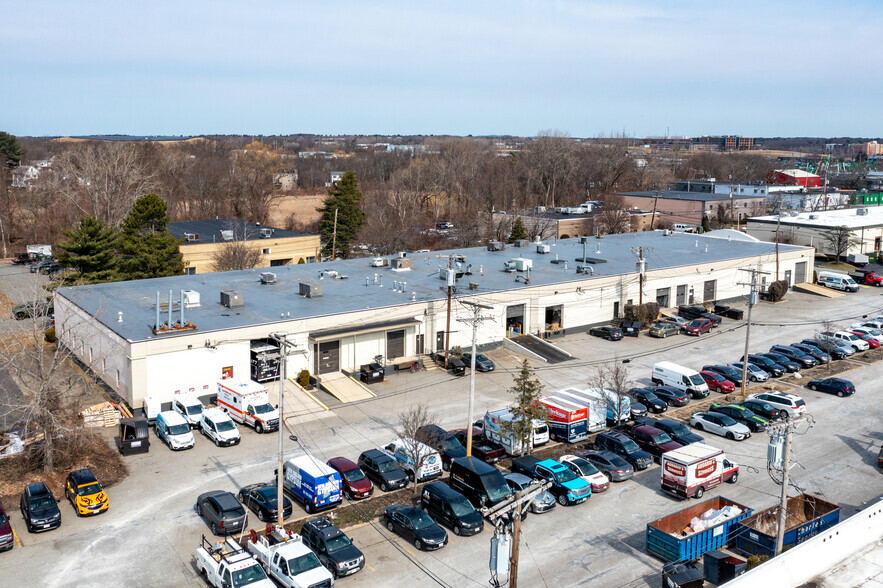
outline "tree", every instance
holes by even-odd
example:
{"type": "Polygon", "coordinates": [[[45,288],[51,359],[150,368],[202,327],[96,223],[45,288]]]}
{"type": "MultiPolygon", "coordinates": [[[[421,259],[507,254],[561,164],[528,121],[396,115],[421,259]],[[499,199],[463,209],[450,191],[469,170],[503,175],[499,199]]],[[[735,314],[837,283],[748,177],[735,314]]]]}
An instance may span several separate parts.
{"type": "Polygon", "coordinates": [[[533,422],[537,420],[547,421],[546,408],[538,402],[542,395],[543,386],[535,376],[525,358],[518,374],[514,378],[514,385],[507,390],[515,396],[515,402],[509,406],[514,418],[501,424],[504,432],[513,436],[520,455],[531,452],[532,446],[533,422]]]}
{"type": "Polygon", "coordinates": [[[418,496],[420,492],[416,478],[416,471],[427,457],[434,451],[438,451],[443,440],[437,439],[427,433],[426,427],[438,421],[437,416],[422,405],[417,405],[409,408],[399,414],[399,426],[396,431],[409,462],[414,465],[414,472],[408,472],[409,479],[414,483],[413,489],[414,495],[418,496]]]}
{"type": "Polygon", "coordinates": [[[337,212],[336,237],[336,250],[344,259],[349,253],[349,246],[365,223],[366,213],[361,209],[363,197],[359,187],[358,179],[353,171],[347,171],[340,180],[328,189],[328,196],[323,207],[316,210],[322,213],[319,229],[326,243],[323,253],[330,256],[332,252],[332,243],[334,231],[335,210],[337,212]]]}
{"type": "Polygon", "coordinates": [[[826,241],[835,255],[837,260],[840,261],[841,257],[847,253],[850,248],[858,246],[862,243],[861,239],[854,234],[851,229],[845,226],[838,226],[824,232],[823,237],[826,241]]]}
{"type": "Polygon", "coordinates": [[[228,227],[233,233],[233,240],[219,244],[212,255],[213,266],[215,272],[249,269],[258,266],[262,259],[261,247],[249,243],[250,226],[246,224],[236,224],[228,227]]]}
{"type": "Polygon", "coordinates": [[[68,240],[57,243],[57,247],[62,250],[58,257],[61,266],[75,270],[79,273],[77,280],[89,283],[99,283],[114,280],[118,264],[116,253],[119,235],[116,231],[94,216],[88,216],[82,218],[75,229],[67,231],[63,233],[68,240]]]}
{"type": "Polygon", "coordinates": [[[513,243],[518,240],[529,240],[530,238],[526,230],[521,217],[517,217],[514,222],[507,242],[509,243],[513,243]]]}
{"type": "Polygon", "coordinates": [[[3,157],[0,161],[4,167],[11,169],[19,165],[23,155],[23,151],[16,137],[6,132],[0,131],[0,157],[3,157]]]}
{"type": "Polygon", "coordinates": [[[564,133],[557,131],[541,131],[528,145],[522,154],[532,183],[537,184],[542,193],[542,205],[556,207],[558,191],[570,181],[578,164],[575,155],[575,145],[572,139],[564,133]]]}
{"type": "Polygon", "coordinates": [[[589,385],[597,390],[608,399],[613,406],[615,413],[614,417],[621,422],[628,419],[630,415],[626,407],[631,405],[630,390],[633,385],[626,367],[621,363],[615,360],[608,363],[597,366],[594,373],[589,379],[589,385]]]}
{"type": "Polygon", "coordinates": [[[701,224],[702,232],[708,232],[711,230],[711,226],[710,222],[709,217],[708,215],[703,215],[702,218],[701,224]]]}
{"type": "Polygon", "coordinates": [[[122,258],[120,262],[121,276],[125,279],[140,279],[178,275],[183,272],[183,263],[179,248],[181,241],[175,238],[168,232],[167,225],[169,221],[166,204],[157,194],[147,194],[137,200],[123,222],[119,248],[122,258]]]}

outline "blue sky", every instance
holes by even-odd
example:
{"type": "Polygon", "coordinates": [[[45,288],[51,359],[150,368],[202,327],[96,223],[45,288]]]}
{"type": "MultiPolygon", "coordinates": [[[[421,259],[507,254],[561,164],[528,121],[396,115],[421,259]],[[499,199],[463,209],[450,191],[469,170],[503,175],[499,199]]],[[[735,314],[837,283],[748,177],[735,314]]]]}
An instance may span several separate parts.
{"type": "Polygon", "coordinates": [[[879,0],[816,1],[575,1],[438,2],[303,0],[237,2],[192,0],[140,2],[5,1],[0,24],[0,97],[0,129],[19,135],[140,134],[278,134],[299,133],[531,135],[554,128],[582,138],[623,132],[631,136],[725,134],[760,136],[883,136],[883,52],[880,48],[881,14],[879,0]]]}

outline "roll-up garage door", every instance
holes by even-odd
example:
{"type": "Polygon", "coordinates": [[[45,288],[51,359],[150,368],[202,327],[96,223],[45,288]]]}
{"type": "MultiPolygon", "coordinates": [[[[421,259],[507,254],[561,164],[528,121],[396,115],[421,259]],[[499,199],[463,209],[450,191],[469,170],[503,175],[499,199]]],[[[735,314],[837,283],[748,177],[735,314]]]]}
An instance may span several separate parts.
{"type": "Polygon", "coordinates": [[[398,357],[402,357],[405,355],[404,350],[405,330],[398,330],[396,331],[390,331],[386,333],[387,345],[386,355],[388,359],[393,359],[398,357]]]}

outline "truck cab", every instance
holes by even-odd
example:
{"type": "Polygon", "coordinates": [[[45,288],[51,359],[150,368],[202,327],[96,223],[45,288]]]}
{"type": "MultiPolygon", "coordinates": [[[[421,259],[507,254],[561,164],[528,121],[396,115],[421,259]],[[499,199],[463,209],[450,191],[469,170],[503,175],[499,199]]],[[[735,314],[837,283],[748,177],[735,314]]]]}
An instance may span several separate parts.
{"type": "Polygon", "coordinates": [[[217,544],[212,544],[203,536],[201,545],[196,552],[196,566],[199,573],[203,574],[208,584],[216,588],[238,588],[246,586],[253,588],[273,588],[274,584],[267,576],[259,562],[247,552],[231,537],[226,538],[224,542],[217,544]]]}
{"type": "Polygon", "coordinates": [[[248,550],[260,564],[271,578],[286,588],[331,588],[334,583],[333,575],[322,564],[316,554],[307,547],[300,536],[279,526],[268,526],[264,534],[258,535],[253,530],[247,543],[248,550]]]}
{"type": "Polygon", "coordinates": [[[204,407],[202,403],[195,397],[190,395],[176,395],[172,404],[172,409],[183,417],[188,423],[191,429],[195,429],[199,427],[202,414],[204,407]]]}
{"type": "Polygon", "coordinates": [[[548,459],[540,461],[532,455],[513,459],[512,464],[512,472],[521,473],[535,479],[542,479],[552,483],[549,490],[556,498],[559,504],[563,506],[582,503],[591,496],[591,485],[562,464],[554,460],[548,459]]]}

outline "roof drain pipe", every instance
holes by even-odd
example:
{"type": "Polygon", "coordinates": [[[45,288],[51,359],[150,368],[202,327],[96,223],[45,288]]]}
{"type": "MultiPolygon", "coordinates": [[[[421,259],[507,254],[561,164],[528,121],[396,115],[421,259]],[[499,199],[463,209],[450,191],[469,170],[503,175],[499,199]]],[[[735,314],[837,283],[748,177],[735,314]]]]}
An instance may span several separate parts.
{"type": "Polygon", "coordinates": [[[160,329],[160,293],[158,290],[156,293],[156,314],[154,330],[157,331],[160,329]]]}
{"type": "Polygon", "coordinates": [[[168,305],[169,305],[168,312],[169,316],[168,321],[168,326],[171,330],[172,325],[173,325],[172,321],[173,303],[173,290],[169,290],[169,294],[168,305]]]}
{"type": "Polygon", "coordinates": [[[184,312],[185,308],[184,299],[184,291],[182,288],[180,291],[180,324],[183,328],[185,324],[184,317],[184,312]]]}

